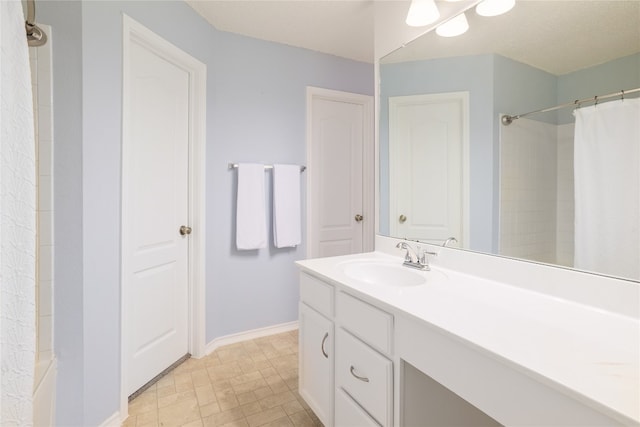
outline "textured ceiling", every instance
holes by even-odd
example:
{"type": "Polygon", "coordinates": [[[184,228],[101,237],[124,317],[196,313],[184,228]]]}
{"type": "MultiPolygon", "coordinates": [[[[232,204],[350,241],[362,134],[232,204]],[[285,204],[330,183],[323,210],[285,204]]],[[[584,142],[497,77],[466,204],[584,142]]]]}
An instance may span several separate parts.
{"type": "Polygon", "coordinates": [[[513,10],[504,15],[490,18],[478,16],[473,9],[467,12],[470,29],[464,35],[453,38],[442,38],[431,32],[382,59],[383,63],[487,53],[496,53],[554,74],[560,75],[606,62],[613,59],[640,52],[640,1],[634,0],[600,1],[565,1],[519,0],[513,10]]]}
{"type": "MultiPolygon", "coordinates": [[[[472,10],[467,11],[470,28],[464,35],[453,38],[441,38],[430,32],[384,58],[382,62],[391,62],[486,53],[496,53],[558,75],[581,69],[640,51],[640,0],[517,0],[516,7],[505,15],[490,18],[480,17],[472,10]]],[[[409,5],[408,0],[214,0],[184,0],[219,30],[226,31],[317,51],[365,62],[374,62],[374,21],[379,33],[383,27],[386,34],[392,34],[395,27],[399,33],[407,30],[403,18],[409,5]],[[376,16],[376,5],[385,12],[376,16]]],[[[438,1],[441,9],[456,3],[438,1]]]]}

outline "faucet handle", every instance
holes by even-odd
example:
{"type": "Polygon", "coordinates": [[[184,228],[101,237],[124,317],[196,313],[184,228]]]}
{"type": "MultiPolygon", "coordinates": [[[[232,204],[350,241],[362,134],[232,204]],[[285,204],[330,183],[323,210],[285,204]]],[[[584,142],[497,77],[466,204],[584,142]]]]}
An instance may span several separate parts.
{"type": "Polygon", "coordinates": [[[428,264],[428,260],[427,256],[432,256],[437,257],[439,253],[425,250],[421,250],[418,246],[419,262],[422,265],[426,265],[428,264]]]}

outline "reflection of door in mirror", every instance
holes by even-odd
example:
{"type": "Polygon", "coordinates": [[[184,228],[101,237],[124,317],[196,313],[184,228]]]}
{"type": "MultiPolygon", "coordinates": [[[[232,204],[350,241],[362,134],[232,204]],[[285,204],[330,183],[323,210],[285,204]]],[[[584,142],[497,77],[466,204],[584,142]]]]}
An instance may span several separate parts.
{"type": "Polygon", "coordinates": [[[467,241],[465,219],[468,211],[465,197],[464,160],[468,138],[468,92],[389,97],[389,115],[390,229],[391,235],[438,244],[442,244],[447,238],[454,237],[462,247],[467,241]]]}

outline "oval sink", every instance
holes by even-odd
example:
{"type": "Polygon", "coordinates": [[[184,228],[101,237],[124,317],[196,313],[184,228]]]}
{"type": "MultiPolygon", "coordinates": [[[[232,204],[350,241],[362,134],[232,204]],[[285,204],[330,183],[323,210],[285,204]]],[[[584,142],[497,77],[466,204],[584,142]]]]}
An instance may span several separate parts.
{"type": "Polygon", "coordinates": [[[400,287],[406,287],[422,285],[427,282],[427,272],[417,270],[413,270],[400,264],[384,262],[360,261],[352,261],[344,264],[342,268],[345,275],[352,279],[372,284],[400,287]]]}

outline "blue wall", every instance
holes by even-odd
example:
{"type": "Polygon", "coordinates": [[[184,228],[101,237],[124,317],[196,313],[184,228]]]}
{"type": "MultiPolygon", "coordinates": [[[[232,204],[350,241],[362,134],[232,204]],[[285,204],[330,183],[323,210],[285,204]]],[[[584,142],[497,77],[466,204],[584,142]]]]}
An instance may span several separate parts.
{"type": "Polygon", "coordinates": [[[38,21],[52,25],[54,57],[54,101],[56,238],[55,305],[55,349],[59,362],[56,425],[99,425],[120,408],[120,216],[122,49],[122,13],[128,15],[207,65],[206,252],[206,341],[220,336],[297,320],[297,270],[292,261],[305,257],[305,244],[295,249],[274,249],[240,253],[234,249],[234,209],[236,174],[226,169],[228,161],[254,161],[304,164],[306,92],[307,85],[373,95],[373,65],[218,31],[182,1],[99,1],[75,2],[47,1],[38,4],[38,21]]]}
{"type": "MultiPolygon", "coordinates": [[[[608,94],[640,87],[640,53],[621,58],[596,66],[564,75],[558,77],[558,86],[557,103],[561,104],[571,102],[577,99],[584,99],[598,95],[608,94]]],[[[574,120],[571,108],[558,111],[558,124],[572,123],[574,120]]],[[[637,97],[638,93],[631,96],[637,97]]]]}

